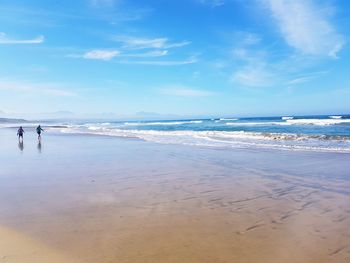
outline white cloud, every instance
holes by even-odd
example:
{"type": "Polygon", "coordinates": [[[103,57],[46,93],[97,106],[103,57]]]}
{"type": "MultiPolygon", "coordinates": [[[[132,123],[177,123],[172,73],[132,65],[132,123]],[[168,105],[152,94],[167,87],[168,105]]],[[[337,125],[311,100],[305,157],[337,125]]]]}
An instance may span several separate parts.
{"type": "Polygon", "coordinates": [[[0,90],[12,91],[19,92],[33,93],[37,94],[54,96],[63,97],[72,97],[77,96],[77,94],[66,89],[57,86],[57,84],[47,83],[35,83],[31,82],[15,81],[1,80],[0,78],[0,90]]]}
{"type": "Polygon", "coordinates": [[[181,47],[191,44],[191,42],[189,41],[180,41],[182,42],[178,42],[165,45],[164,48],[174,48],[181,47]]]}
{"type": "Polygon", "coordinates": [[[160,88],[160,93],[164,95],[172,96],[189,97],[202,97],[211,96],[215,94],[215,93],[192,88],[180,85],[173,85],[165,87],[161,89],[160,88]]]}
{"type": "Polygon", "coordinates": [[[137,48],[141,49],[146,48],[163,48],[168,40],[166,39],[168,38],[159,38],[151,39],[143,38],[123,37],[118,37],[115,39],[119,42],[122,42],[124,47],[131,48],[137,48]]]}
{"type": "Polygon", "coordinates": [[[114,38],[116,41],[121,42],[124,48],[133,49],[166,49],[170,48],[181,47],[190,44],[190,42],[189,41],[185,41],[173,43],[169,43],[169,40],[166,38],[142,38],[123,36],[118,36],[114,38]]]}
{"type": "Polygon", "coordinates": [[[275,82],[274,75],[262,67],[258,67],[248,66],[246,67],[241,69],[234,72],[231,78],[231,80],[235,83],[243,86],[254,87],[265,87],[272,86],[275,82]]]}
{"type": "Polygon", "coordinates": [[[139,58],[160,57],[165,56],[169,53],[168,52],[167,50],[157,50],[141,53],[123,53],[119,51],[115,50],[93,50],[86,52],[83,54],[68,54],[67,57],[76,58],[81,58],[95,60],[101,60],[108,61],[116,57],[122,57],[139,58]]]}
{"type": "Polygon", "coordinates": [[[104,61],[110,60],[115,57],[119,55],[120,53],[119,51],[113,50],[93,50],[86,52],[82,57],[86,59],[101,60],[106,60],[104,61]]]}
{"type": "Polygon", "coordinates": [[[277,23],[280,30],[284,38],[288,45],[303,53],[303,54],[336,57],[337,53],[341,50],[345,42],[343,36],[337,33],[330,20],[329,12],[324,8],[318,6],[310,0],[296,0],[292,1],[286,0],[262,0],[269,8],[273,17],[277,23]]]}
{"type": "Polygon", "coordinates": [[[9,38],[5,33],[1,32],[0,33],[0,44],[40,44],[44,42],[44,36],[39,36],[35,38],[31,39],[21,40],[9,38]]]}

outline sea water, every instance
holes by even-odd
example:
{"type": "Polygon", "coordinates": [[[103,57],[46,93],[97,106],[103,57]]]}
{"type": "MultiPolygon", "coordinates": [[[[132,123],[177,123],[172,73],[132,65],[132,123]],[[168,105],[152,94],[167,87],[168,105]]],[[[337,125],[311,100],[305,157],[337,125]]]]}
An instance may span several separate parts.
{"type": "Polygon", "coordinates": [[[47,125],[47,129],[67,133],[91,134],[124,137],[131,137],[159,143],[193,145],[213,147],[252,147],[257,148],[261,147],[288,150],[303,150],[337,152],[350,152],[350,115],[309,116],[287,116],[244,118],[233,117],[219,118],[198,119],[143,121],[100,121],[96,120],[92,121],[64,121],[58,122],[52,121],[41,124],[47,125]]]}

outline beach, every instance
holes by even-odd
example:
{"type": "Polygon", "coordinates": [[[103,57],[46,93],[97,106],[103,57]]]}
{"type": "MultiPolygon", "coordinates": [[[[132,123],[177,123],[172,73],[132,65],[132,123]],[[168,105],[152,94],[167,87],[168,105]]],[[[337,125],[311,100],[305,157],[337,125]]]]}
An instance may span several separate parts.
{"type": "Polygon", "coordinates": [[[350,153],[282,150],[262,148],[227,148],[158,143],[132,138],[50,132],[44,133],[42,143],[38,144],[34,132],[25,132],[24,145],[18,145],[14,129],[0,129],[0,262],[157,262],[165,263],[176,262],[243,262],[291,262],[295,263],[350,262],[350,153]]]}

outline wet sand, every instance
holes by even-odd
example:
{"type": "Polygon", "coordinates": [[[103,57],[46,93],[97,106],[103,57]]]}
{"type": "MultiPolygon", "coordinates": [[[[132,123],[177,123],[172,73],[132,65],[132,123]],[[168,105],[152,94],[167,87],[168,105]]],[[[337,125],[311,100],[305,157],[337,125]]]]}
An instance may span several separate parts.
{"type": "Polygon", "coordinates": [[[0,133],[0,262],[192,262],[277,262],[350,262],[350,154],[342,154],[244,149],[226,150],[174,145],[162,145],[136,140],[105,137],[45,134],[41,146],[37,145],[34,134],[26,133],[23,147],[17,144],[11,130],[2,129],[0,133]]]}

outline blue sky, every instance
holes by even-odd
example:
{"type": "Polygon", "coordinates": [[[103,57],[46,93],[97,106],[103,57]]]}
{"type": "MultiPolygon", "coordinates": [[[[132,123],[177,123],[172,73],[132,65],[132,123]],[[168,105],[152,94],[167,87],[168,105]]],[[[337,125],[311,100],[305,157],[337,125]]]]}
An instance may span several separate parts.
{"type": "Polygon", "coordinates": [[[350,112],[350,51],[349,47],[350,15],[350,2],[331,0],[310,1],[306,0],[180,0],[176,1],[82,0],[69,1],[37,0],[1,0],[0,6],[0,110],[3,115],[23,115],[70,110],[79,116],[95,116],[111,113],[121,116],[132,116],[138,112],[150,112],[183,116],[253,116],[299,114],[337,114],[350,112]]]}

